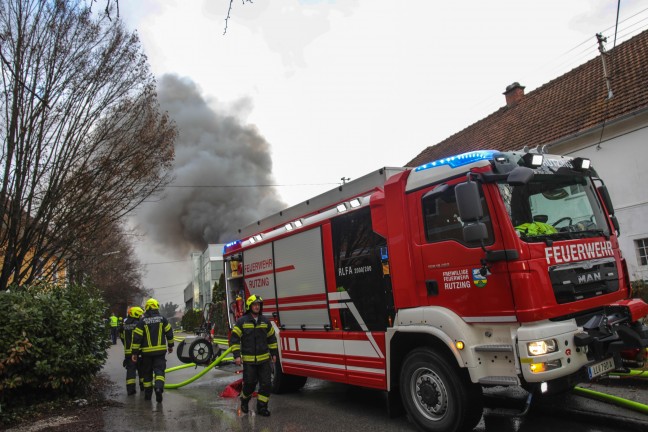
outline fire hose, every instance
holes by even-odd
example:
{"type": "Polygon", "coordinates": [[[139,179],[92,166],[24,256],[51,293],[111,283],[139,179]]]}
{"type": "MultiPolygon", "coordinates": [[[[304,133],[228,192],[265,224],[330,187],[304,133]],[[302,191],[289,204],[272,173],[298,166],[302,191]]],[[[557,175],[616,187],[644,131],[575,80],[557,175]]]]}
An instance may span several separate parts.
{"type": "Polygon", "coordinates": [[[591,390],[576,386],[573,390],[575,394],[596,399],[614,404],[622,407],[631,409],[640,412],[648,414],[648,405],[643,404],[626,399],[603,393],[591,390]]]}
{"type": "MultiPolygon", "coordinates": [[[[165,383],[164,389],[176,389],[184,386],[191,383],[200,378],[204,375],[210,370],[217,365],[223,361],[231,351],[231,347],[225,351],[217,358],[210,364],[197,374],[190,378],[180,383],[174,384],[165,383]]],[[[165,373],[193,366],[195,366],[194,362],[187,364],[178,366],[165,370],[165,373]]]]}
{"type": "MultiPolygon", "coordinates": [[[[610,403],[643,413],[648,414],[648,405],[622,398],[608,394],[576,386],[573,390],[575,394],[610,403]]],[[[611,373],[608,377],[612,379],[633,378],[648,378],[648,370],[641,370],[633,369],[626,373],[611,373]]]]}

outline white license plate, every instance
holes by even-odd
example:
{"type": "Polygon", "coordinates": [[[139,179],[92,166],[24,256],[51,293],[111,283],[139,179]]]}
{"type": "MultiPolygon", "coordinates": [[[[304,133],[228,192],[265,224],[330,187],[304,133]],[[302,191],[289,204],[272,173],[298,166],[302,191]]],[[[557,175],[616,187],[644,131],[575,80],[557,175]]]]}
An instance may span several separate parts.
{"type": "Polygon", "coordinates": [[[615,369],[614,361],[611,357],[607,359],[588,367],[587,370],[590,379],[599,376],[615,369]]]}

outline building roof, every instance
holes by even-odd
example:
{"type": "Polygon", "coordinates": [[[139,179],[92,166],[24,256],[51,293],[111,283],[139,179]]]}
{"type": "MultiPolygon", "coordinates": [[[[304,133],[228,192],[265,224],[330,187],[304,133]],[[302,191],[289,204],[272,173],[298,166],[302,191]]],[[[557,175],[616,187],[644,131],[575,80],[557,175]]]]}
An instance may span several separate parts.
{"type": "Polygon", "coordinates": [[[553,143],[565,137],[589,130],[604,122],[609,122],[648,107],[648,31],[645,31],[607,52],[606,64],[614,97],[609,99],[600,55],[584,64],[547,83],[522,97],[518,103],[512,106],[506,106],[435,145],[428,147],[406,165],[415,166],[452,155],[479,149],[520,150],[525,146],[533,147],[553,143]]]}

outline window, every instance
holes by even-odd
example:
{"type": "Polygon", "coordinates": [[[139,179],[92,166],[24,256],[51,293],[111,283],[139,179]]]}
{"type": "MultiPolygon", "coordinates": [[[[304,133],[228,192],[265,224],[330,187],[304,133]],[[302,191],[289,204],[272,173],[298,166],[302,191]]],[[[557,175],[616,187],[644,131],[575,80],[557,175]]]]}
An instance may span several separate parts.
{"type": "Polygon", "coordinates": [[[648,266],[648,237],[643,239],[635,240],[639,265],[644,266],[648,266]]]}
{"type": "MultiPolygon", "coordinates": [[[[464,223],[460,220],[455,194],[454,186],[449,186],[442,184],[424,195],[422,199],[422,205],[426,239],[429,243],[450,240],[454,240],[464,244],[463,235],[463,229],[464,223]]],[[[488,235],[488,239],[484,242],[491,245],[493,237],[492,228],[487,206],[480,186],[479,190],[481,199],[481,204],[484,212],[484,216],[480,221],[486,224],[488,235]]],[[[469,244],[473,247],[477,247],[481,244],[469,244]]]]}

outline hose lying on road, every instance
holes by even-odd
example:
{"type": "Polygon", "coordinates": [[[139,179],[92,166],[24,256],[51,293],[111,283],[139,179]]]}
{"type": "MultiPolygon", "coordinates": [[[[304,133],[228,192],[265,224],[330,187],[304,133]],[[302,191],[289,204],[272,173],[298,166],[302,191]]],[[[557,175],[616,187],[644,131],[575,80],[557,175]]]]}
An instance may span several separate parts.
{"type": "Polygon", "coordinates": [[[574,393],[583,396],[592,398],[611,403],[627,408],[640,412],[648,414],[648,405],[643,404],[615,396],[591,390],[576,386],[573,390],[574,393]]]}
{"type": "Polygon", "coordinates": [[[612,378],[648,378],[648,370],[631,369],[630,372],[626,373],[610,373],[609,377],[612,378]]]}
{"type": "MultiPolygon", "coordinates": [[[[198,379],[204,375],[210,370],[224,360],[231,351],[231,347],[225,351],[209,365],[200,372],[192,377],[180,383],[174,384],[170,384],[166,383],[164,387],[166,389],[176,389],[184,386],[193,382],[198,379]]],[[[191,366],[196,364],[187,364],[170,369],[176,370],[191,366]]]]}

